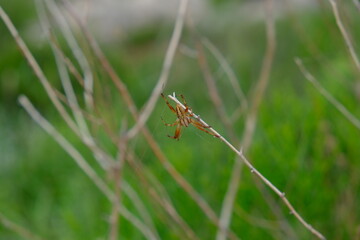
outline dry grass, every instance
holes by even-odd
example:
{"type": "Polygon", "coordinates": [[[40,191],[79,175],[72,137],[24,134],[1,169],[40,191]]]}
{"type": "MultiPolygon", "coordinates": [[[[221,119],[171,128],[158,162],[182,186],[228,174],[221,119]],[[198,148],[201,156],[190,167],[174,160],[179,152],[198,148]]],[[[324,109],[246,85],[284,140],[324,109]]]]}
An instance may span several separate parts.
{"type": "MultiPolygon", "coordinates": [[[[120,216],[128,221],[148,239],[161,239],[147,205],[141,197],[139,192],[129,184],[123,172],[126,167],[130,168],[136,176],[139,184],[155,206],[162,209],[163,223],[183,239],[202,239],[198,230],[188,224],[169,196],[166,188],[153,173],[148,173],[142,163],[136,150],[132,148],[131,141],[137,137],[143,137],[157,160],[172,179],[197,206],[217,229],[216,240],[241,238],[241,233],[230,227],[240,181],[244,163],[254,176],[254,186],[260,190],[264,199],[269,205],[278,220],[284,222],[283,227],[289,236],[298,237],[296,231],[284,216],[272,195],[267,193],[269,189],[276,194],[294,217],[310,232],[319,239],[326,238],[300,215],[301,209],[296,210],[282,191],[277,187],[254,166],[245,155],[251,147],[256,127],[260,107],[269,82],[276,49],[275,22],[273,15],[273,0],[266,0],[264,6],[266,33],[266,46],[260,73],[252,92],[251,97],[247,99],[232,69],[215,46],[192,29],[196,39],[196,56],[213,104],[220,122],[224,126],[232,144],[221,134],[210,126],[210,130],[236,154],[226,194],[225,193],[219,215],[200,193],[172,164],[168,157],[147,126],[147,121],[153,112],[160,94],[168,82],[169,75],[180,40],[187,12],[188,0],[180,1],[179,9],[173,32],[164,60],[159,79],[151,91],[150,96],[143,106],[141,111],[137,108],[133,97],[124,81],[116,72],[89,30],[85,22],[76,15],[70,2],[66,1],[60,6],[54,1],[36,1],[42,25],[54,54],[64,92],[54,88],[6,13],[0,6],[0,15],[58,113],[70,129],[88,149],[96,160],[101,170],[99,173],[62,133],[43,117],[26,96],[19,96],[19,102],[35,122],[39,124],[72,158],[80,168],[99,189],[112,205],[110,213],[108,240],[120,239],[123,232],[119,232],[120,216]],[[118,150],[114,157],[102,147],[92,132],[96,124],[88,119],[98,119],[102,123],[107,121],[97,114],[98,102],[94,93],[94,70],[90,68],[91,62],[95,62],[102,72],[107,75],[115,86],[126,108],[122,117],[121,129],[109,129],[106,124],[101,125],[118,150]],[[234,118],[226,113],[224,99],[220,92],[212,75],[204,46],[212,53],[226,73],[234,90],[233,94],[239,102],[236,112],[241,112],[245,118],[244,132],[242,136],[235,135],[234,118]],[[65,54],[52,31],[52,22],[56,22],[66,42],[74,54],[73,58],[65,54]],[[71,23],[80,30],[93,57],[85,53],[72,32],[71,23]],[[83,105],[79,100],[74,89],[73,77],[82,87],[83,105]],[[131,199],[139,214],[134,213],[122,201],[123,194],[131,199]],[[127,112],[132,117],[134,125],[128,127],[127,112]],[[110,179],[105,179],[103,175],[108,175],[110,179]],[[264,190],[263,183],[269,188],[264,190]]],[[[303,67],[302,62],[296,61],[305,76],[350,122],[360,129],[360,123],[352,114],[319,85],[315,78],[303,67]]],[[[359,62],[347,32],[341,22],[335,1],[330,0],[333,8],[336,20],[349,50],[353,62],[360,72],[359,62]]],[[[42,239],[11,222],[0,214],[0,221],[7,227],[21,236],[31,239],[42,239]]],[[[175,95],[168,95],[174,102],[184,108],[175,95]]],[[[194,117],[203,124],[209,126],[204,120],[194,113],[194,117]]]]}

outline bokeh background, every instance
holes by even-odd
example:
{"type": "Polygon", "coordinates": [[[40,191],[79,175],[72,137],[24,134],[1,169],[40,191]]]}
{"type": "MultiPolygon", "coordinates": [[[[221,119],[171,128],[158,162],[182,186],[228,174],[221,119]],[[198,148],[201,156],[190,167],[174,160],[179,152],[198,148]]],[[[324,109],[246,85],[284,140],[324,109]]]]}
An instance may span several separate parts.
{"type": "MultiPolygon", "coordinates": [[[[267,87],[257,113],[258,120],[253,138],[246,155],[259,171],[281,190],[305,220],[329,239],[360,239],[360,130],[335,108],[304,76],[293,60],[298,56],[307,68],[325,88],[355,116],[360,116],[360,73],[353,63],[328,0],[307,1],[273,0],[276,35],[276,47],[267,87]]],[[[113,206],[62,148],[28,116],[17,100],[20,94],[26,95],[45,118],[49,120],[66,139],[74,145],[98,174],[114,189],[111,171],[104,171],[96,162],[92,153],[72,131],[58,114],[40,83],[20,51],[5,25],[1,21],[0,26],[0,239],[37,239],[20,229],[9,226],[9,220],[43,239],[109,239],[111,226],[109,221],[113,206]]],[[[193,1],[189,4],[187,18],[192,22],[185,25],[167,83],[163,90],[166,95],[174,92],[183,94],[194,111],[228,139],[229,135],[216,112],[197,60],[196,35],[208,38],[226,59],[251,106],[252,95],[259,77],[266,48],[264,1],[215,1],[193,1]]],[[[158,80],[177,14],[178,1],[149,0],[123,1],[74,1],[72,6],[79,15],[87,19],[87,24],[112,65],[127,87],[139,110],[145,104],[158,80]]],[[[236,155],[219,140],[193,127],[185,129],[179,141],[168,138],[176,129],[162,125],[161,117],[170,123],[176,119],[160,97],[147,123],[147,127],[170,162],[219,216],[236,155]]],[[[162,195],[169,199],[182,218],[200,239],[215,239],[217,228],[187,194],[166,171],[141,134],[129,141],[128,148],[135,152],[145,179],[141,179],[130,164],[125,163],[122,176],[142,200],[160,239],[188,239],[160,204],[147,191],[150,185],[163,186],[162,195]]],[[[241,175],[230,228],[240,239],[311,239],[315,237],[289,213],[279,197],[262,184],[257,182],[245,166],[241,175]]],[[[92,60],[92,71],[95,77],[95,103],[99,110],[91,115],[104,121],[100,123],[87,118],[92,133],[102,148],[115,158],[118,149],[104,129],[104,122],[116,136],[123,126],[131,127],[134,122],[119,93],[91,52],[78,28],[74,27],[75,35],[86,56],[92,60]]],[[[55,60],[48,41],[39,21],[36,2],[0,0],[0,5],[9,16],[34,55],[52,85],[63,93],[55,60]]],[[[234,116],[240,105],[224,70],[206,47],[205,56],[228,116],[234,116]]],[[[341,18],[354,45],[355,51],[359,53],[360,27],[359,10],[355,1],[337,1],[341,18]]],[[[121,216],[118,225],[119,239],[147,239],[129,222],[121,216]]],[[[234,117],[232,133],[239,141],[243,136],[247,111],[234,117]]],[[[70,59],[74,58],[55,22],[53,32],[70,59]]],[[[130,197],[122,195],[120,202],[137,216],[141,216],[130,197]]],[[[83,88],[72,78],[80,102],[83,88]]],[[[67,14],[70,24],[76,25],[67,14]]]]}

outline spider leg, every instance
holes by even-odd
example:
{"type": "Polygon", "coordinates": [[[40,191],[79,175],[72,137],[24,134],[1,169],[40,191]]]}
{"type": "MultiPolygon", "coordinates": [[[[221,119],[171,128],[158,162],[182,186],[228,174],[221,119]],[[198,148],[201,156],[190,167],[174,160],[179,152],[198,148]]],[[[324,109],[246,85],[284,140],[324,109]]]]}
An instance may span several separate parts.
{"type": "MultiPolygon", "coordinates": [[[[186,106],[185,112],[188,113],[190,109],[191,112],[192,109],[188,106],[186,101],[183,95],[181,93],[180,97],[182,98],[185,108],[186,106]]],[[[193,116],[192,112],[189,116],[193,116]]]]}
{"type": "Polygon", "coordinates": [[[168,126],[172,127],[170,126],[175,126],[179,124],[179,120],[178,119],[172,124],[167,123],[163,120],[162,116],[161,119],[164,124],[164,125],[168,126]]]}
{"type": "Polygon", "coordinates": [[[170,109],[170,110],[176,114],[176,111],[173,107],[168,101],[164,95],[163,94],[162,92],[161,94],[162,98],[163,98],[170,109]]]}
{"type": "Polygon", "coordinates": [[[205,125],[200,122],[199,121],[199,120],[195,118],[191,118],[191,123],[192,123],[199,126],[203,128],[211,128],[211,126],[209,125],[205,125]]]}
{"type": "Polygon", "coordinates": [[[178,124],[175,131],[175,135],[173,136],[168,135],[169,138],[171,138],[179,140],[181,132],[181,126],[182,125],[178,124]]]}
{"type": "Polygon", "coordinates": [[[205,126],[202,124],[193,120],[191,122],[193,125],[194,126],[200,130],[205,132],[215,137],[220,138],[220,136],[205,129],[205,128],[209,128],[211,126],[205,126]]]}

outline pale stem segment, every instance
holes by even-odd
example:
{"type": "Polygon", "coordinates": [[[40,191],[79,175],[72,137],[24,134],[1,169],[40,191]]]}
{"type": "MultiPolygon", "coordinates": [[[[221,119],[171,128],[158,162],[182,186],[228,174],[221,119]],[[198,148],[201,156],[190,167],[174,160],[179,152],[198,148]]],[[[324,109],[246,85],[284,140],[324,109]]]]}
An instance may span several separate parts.
{"type": "MultiPolygon", "coordinates": [[[[257,170],[243,154],[242,149],[239,151],[219,133],[211,127],[207,129],[213,133],[213,134],[218,136],[218,138],[228,146],[232,150],[237,154],[246,166],[250,169],[251,173],[255,175],[262,181],[273,191],[277,194],[288,208],[293,215],[313,234],[320,239],[326,239],[321,233],[304,220],[301,216],[295,209],[286,197],[284,192],[282,192],[273,184],[257,170]]],[[[173,95],[168,95],[168,97],[183,108],[186,109],[186,108],[176,97],[174,92],[173,95]]],[[[193,111],[188,112],[194,116],[198,121],[205,125],[210,126],[197,115],[193,111]]]]}

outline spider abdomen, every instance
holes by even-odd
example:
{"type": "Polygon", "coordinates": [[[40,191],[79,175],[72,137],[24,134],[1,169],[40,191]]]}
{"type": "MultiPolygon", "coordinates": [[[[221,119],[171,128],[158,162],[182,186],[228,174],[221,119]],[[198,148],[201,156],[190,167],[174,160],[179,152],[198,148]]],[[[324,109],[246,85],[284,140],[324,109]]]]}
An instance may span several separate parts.
{"type": "Polygon", "coordinates": [[[191,122],[190,118],[188,117],[183,117],[178,120],[180,120],[180,124],[183,126],[188,127],[191,122]]]}

